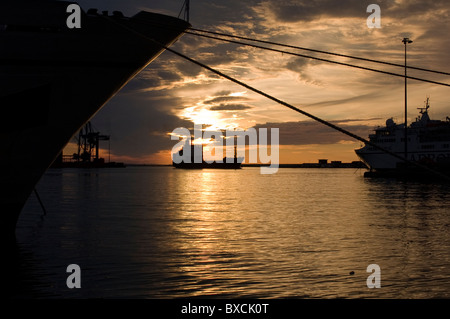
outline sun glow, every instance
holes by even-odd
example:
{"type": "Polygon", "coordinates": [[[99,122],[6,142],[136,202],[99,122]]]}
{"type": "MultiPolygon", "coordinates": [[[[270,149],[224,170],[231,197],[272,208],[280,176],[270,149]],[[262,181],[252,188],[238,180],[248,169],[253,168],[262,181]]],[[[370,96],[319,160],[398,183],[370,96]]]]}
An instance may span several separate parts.
{"type": "Polygon", "coordinates": [[[240,97],[244,96],[247,92],[245,91],[241,91],[243,92],[238,92],[230,93],[229,96],[234,97],[240,97]]]}
{"type": "Polygon", "coordinates": [[[248,127],[252,125],[248,123],[247,110],[252,107],[247,105],[250,98],[246,97],[248,91],[226,92],[219,92],[215,95],[204,95],[198,99],[194,106],[185,107],[178,115],[180,117],[191,121],[195,124],[201,124],[205,126],[205,130],[211,131],[224,130],[231,130],[248,127]]]}
{"type": "Polygon", "coordinates": [[[214,112],[204,108],[201,106],[192,106],[194,107],[189,107],[184,109],[182,114],[182,117],[193,122],[195,124],[201,124],[216,127],[218,123],[219,119],[217,112],[214,112]]]}

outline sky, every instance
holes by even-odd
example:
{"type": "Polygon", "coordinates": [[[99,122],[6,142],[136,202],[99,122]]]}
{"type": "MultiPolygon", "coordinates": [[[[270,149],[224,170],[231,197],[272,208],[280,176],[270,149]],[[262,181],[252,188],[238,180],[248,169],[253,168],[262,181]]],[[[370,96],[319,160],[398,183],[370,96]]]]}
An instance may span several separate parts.
{"type": "MultiPolygon", "coordinates": [[[[280,163],[294,163],[315,162],[319,159],[350,161],[359,160],[353,151],[360,147],[361,143],[274,102],[180,58],[169,52],[164,52],[105,105],[90,122],[101,132],[111,135],[111,160],[134,164],[171,164],[171,149],[178,142],[170,139],[170,132],[179,127],[193,128],[194,124],[204,124],[216,128],[280,128],[280,163]]],[[[450,50],[450,7],[447,0],[385,0],[381,1],[341,0],[249,0],[191,0],[190,22],[194,28],[220,32],[309,48],[403,64],[404,52],[403,38],[408,37],[414,42],[408,46],[408,65],[449,72],[450,50]],[[370,13],[366,12],[368,4],[379,4],[381,11],[381,28],[368,28],[367,19],[370,13]]],[[[404,78],[396,77],[284,54],[207,39],[185,34],[172,48],[316,116],[329,121],[365,138],[378,126],[382,126],[389,117],[401,123],[404,117],[404,78]]],[[[408,80],[408,120],[413,121],[429,96],[431,119],[445,119],[450,113],[449,87],[412,80],[408,80]]],[[[133,0],[129,1],[79,0],[79,4],[83,9],[118,10],[129,16],[143,10],[178,16],[184,0],[133,0]]],[[[341,58],[319,55],[322,57],[402,74],[404,69],[341,58]]],[[[408,75],[449,83],[449,76],[409,70],[408,75]]],[[[63,152],[70,155],[73,151],[72,143],[63,152]]],[[[315,55],[304,51],[296,52],[311,55],[315,55]]]]}

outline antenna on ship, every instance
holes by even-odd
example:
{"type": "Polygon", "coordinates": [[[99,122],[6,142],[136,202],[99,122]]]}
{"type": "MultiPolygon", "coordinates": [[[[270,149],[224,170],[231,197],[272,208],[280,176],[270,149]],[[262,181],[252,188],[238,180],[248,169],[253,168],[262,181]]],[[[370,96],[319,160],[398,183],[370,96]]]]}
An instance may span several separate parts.
{"type": "Polygon", "coordinates": [[[425,106],[421,108],[417,108],[420,110],[420,114],[425,114],[423,113],[427,112],[430,107],[429,101],[430,97],[428,95],[425,102],[424,100],[424,104],[425,106]]]}
{"type": "Polygon", "coordinates": [[[404,133],[404,157],[407,162],[407,153],[408,155],[407,146],[407,139],[408,141],[407,134],[407,44],[411,44],[413,41],[408,38],[403,38],[402,42],[404,43],[405,49],[405,55],[404,59],[405,63],[404,62],[405,68],[405,75],[404,79],[405,83],[405,108],[404,133]]]}
{"type": "Polygon", "coordinates": [[[190,0],[185,0],[179,13],[178,18],[180,18],[181,14],[183,11],[184,9],[184,17],[183,17],[185,21],[189,23],[189,19],[190,5],[190,0]]]}

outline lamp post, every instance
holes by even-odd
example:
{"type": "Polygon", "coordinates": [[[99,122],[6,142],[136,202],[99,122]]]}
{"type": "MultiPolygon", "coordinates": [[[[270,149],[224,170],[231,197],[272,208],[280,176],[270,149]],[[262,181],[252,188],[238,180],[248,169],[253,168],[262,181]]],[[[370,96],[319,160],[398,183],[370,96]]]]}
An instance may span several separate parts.
{"type": "Polygon", "coordinates": [[[405,60],[405,76],[404,80],[405,84],[405,111],[404,130],[404,155],[406,162],[407,160],[407,153],[408,155],[407,146],[407,44],[411,44],[413,41],[408,38],[403,38],[402,42],[404,43],[405,49],[405,54],[404,58],[405,60]]]}

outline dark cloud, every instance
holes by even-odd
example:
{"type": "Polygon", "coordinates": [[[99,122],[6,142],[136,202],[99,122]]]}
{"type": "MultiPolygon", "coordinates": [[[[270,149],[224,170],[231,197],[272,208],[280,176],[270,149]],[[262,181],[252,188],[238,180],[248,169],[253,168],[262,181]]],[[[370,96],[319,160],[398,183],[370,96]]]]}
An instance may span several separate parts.
{"type": "MultiPolygon", "coordinates": [[[[244,1],[240,0],[217,0],[213,1],[209,0],[196,0],[191,2],[191,22],[200,27],[204,26],[209,28],[212,26],[216,28],[233,24],[238,23],[246,22],[252,19],[252,8],[260,2],[260,0],[248,0],[244,1]]],[[[245,25],[241,24],[241,29],[245,29],[245,25]]],[[[251,27],[251,24],[247,25],[251,27]]]]}
{"type": "Polygon", "coordinates": [[[204,101],[203,103],[208,105],[209,104],[213,104],[217,103],[235,101],[233,102],[240,101],[244,101],[249,100],[249,98],[238,96],[220,96],[204,101]]]}
{"type": "Polygon", "coordinates": [[[242,58],[240,51],[236,50],[236,46],[231,44],[225,43],[218,43],[213,49],[209,48],[202,49],[197,53],[197,57],[199,61],[210,66],[214,67],[219,65],[228,64],[234,61],[238,61],[242,58]]]}
{"type": "Polygon", "coordinates": [[[396,18],[410,18],[420,16],[425,17],[427,14],[432,13],[439,12],[439,16],[445,16],[444,12],[446,11],[448,15],[449,8],[449,4],[447,0],[407,0],[409,1],[404,1],[400,4],[398,4],[394,1],[385,1],[381,2],[380,6],[385,13],[390,16],[396,18]]]}
{"type": "Polygon", "coordinates": [[[332,0],[282,0],[278,1],[265,1],[261,3],[261,7],[264,8],[264,13],[268,15],[272,14],[276,20],[284,22],[298,22],[302,21],[307,22],[317,19],[324,18],[360,18],[365,20],[368,15],[366,11],[368,4],[379,4],[383,16],[394,18],[406,18],[419,15],[423,15],[429,12],[434,12],[438,10],[444,10],[448,11],[448,1],[444,0],[435,1],[429,0],[410,0],[399,3],[394,0],[380,0],[376,1],[370,0],[344,0],[340,1],[332,0]]]}
{"type": "Polygon", "coordinates": [[[332,100],[327,100],[308,104],[305,106],[316,107],[321,107],[334,106],[345,105],[352,102],[359,102],[363,103],[380,95],[380,92],[372,92],[370,93],[354,96],[348,98],[332,100]]]}
{"type": "Polygon", "coordinates": [[[279,1],[268,1],[262,2],[267,14],[272,13],[278,21],[289,22],[310,21],[322,17],[337,17],[341,18],[346,17],[362,17],[366,16],[366,9],[369,4],[373,3],[373,1],[350,0],[341,1],[329,0],[313,0],[309,1],[287,0],[283,0],[279,1]]]}
{"type": "Polygon", "coordinates": [[[179,81],[183,79],[184,78],[177,73],[170,70],[165,69],[161,69],[157,71],[157,74],[160,79],[163,79],[167,81],[179,81]]]}
{"type": "MultiPolygon", "coordinates": [[[[300,121],[298,122],[267,123],[254,126],[255,129],[265,128],[270,129],[275,128],[279,128],[279,141],[280,145],[299,145],[322,144],[334,144],[343,141],[356,141],[356,140],[342,133],[320,123],[312,121],[300,121]]],[[[350,132],[365,138],[374,127],[362,124],[349,124],[355,122],[365,121],[368,119],[360,120],[350,120],[346,120],[332,121],[330,122],[350,132]]],[[[267,133],[271,133],[269,129],[267,133]]]]}
{"type": "Polygon", "coordinates": [[[295,71],[300,73],[304,71],[306,67],[310,66],[308,65],[318,64],[318,62],[317,61],[306,58],[298,57],[299,58],[294,58],[289,61],[285,64],[285,67],[290,70],[295,71]]]}
{"type": "Polygon", "coordinates": [[[252,107],[247,105],[241,104],[223,104],[223,103],[218,105],[210,107],[210,110],[213,111],[227,111],[244,110],[251,109],[252,107]]]}
{"type": "Polygon", "coordinates": [[[126,156],[139,157],[156,153],[162,150],[169,150],[173,147],[174,143],[168,134],[178,127],[192,128],[194,123],[182,119],[171,113],[174,105],[180,104],[179,99],[172,97],[167,97],[164,99],[160,96],[154,99],[155,93],[148,94],[135,94],[132,96],[124,94],[119,94],[108,103],[96,116],[92,121],[96,128],[104,134],[111,134],[111,145],[112,151],[115,155],[126,156]]]}
{"type": "MultiPolygon", "coordinates": [[[[309,66],[317,65],[325,62],[320,62],[316,60],[306,58],[298,57],[299,58],[294,58],[289,60],[282,68],[287,69],[297,73],[300,81],[303,81],[316,84],[320,81],[315,80],[314,77],[309,74],[308,69],[309,66]]],[[[312,56],[316,56],[313,54],[308,54],[308,55],[312,56]]]]}
{"type": "Polygon", "coordinates": [[[149,1],[135,0],[129,0],[125,1],[121,0],[77,0],[76,2],[86,11],[90,8],[97,8],[99,11],[108,10],[111,12],[114,10],[122,11],[126,16],[131,16],[137,13],[142,10],[149,10],[160,13],[168,14],[173,16],[177,16],[181,8],[183,2],[178,0],[153,0],[149,1]]]}
{"type": "Polygon", "coordinates": [[[176,63],[177,70],[178,69],[179,70],[181,74],[185,76],[194,77],[200,74],[203,70],[201,67],[192,63],[188,63],[185,61],[180,61],[176,63]]]}
{"type": "Polygon", "coordinates": [[[227,96],[233,93],[233,91],[227,90],[224,90],[216,92],[213,96],[227,96]]]}
{"type": "Polygon", "coordinates": [[[209,110],[214,111],[234,111],[247,110],[253,107],[242,102],[245,102],[251,100],[250,98],[238,95],[237,96],[231,95],[234,92],[225,90],[217,92],[213,95],[215,97],[203,101],[203,104],[209,106],[209,110]]]}

